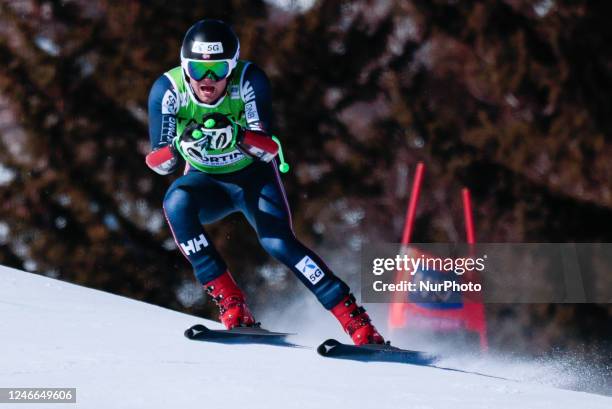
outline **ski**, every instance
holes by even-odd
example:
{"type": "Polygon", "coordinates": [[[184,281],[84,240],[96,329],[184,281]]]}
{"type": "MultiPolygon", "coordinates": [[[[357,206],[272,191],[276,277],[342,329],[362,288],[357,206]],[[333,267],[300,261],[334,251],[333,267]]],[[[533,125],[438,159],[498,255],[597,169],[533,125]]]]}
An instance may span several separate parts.
{"type": "Polygon", "coordinates": [[[418,351],[401,349],[387,344],[380,345],[372,344],[357,346],[342,343],[334,339],[328,339],[317,348],[317,352],[324,357],[369,362],[379,361],[380,362],[392,362],[426,366],[432,364],[438,360],[437,356],[418,351]]]}
{"type": "Polygon", "coordinates": [[[210,329],[200,323],[187,329],[184,333],[185,337],[191,340],[196,340],[223,343],[258,343],[278,345],[292,345],[285,340],[287,336],[294,335],[290,333],[274,332],[258,327],[237,327],[229,330],[225,329],[210,329]]]}

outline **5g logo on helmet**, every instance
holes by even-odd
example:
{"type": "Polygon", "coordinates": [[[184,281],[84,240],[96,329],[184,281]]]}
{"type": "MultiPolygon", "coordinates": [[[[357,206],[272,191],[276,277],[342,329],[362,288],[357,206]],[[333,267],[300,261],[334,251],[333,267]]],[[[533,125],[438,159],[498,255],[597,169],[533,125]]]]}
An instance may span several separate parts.
{"type": "Polygon", "coordinates": [[[224,51],[222,42],[210,42],[194,41],[192,47],[191,51],[194,53],[209,54],[222,54],[224,51]]]}

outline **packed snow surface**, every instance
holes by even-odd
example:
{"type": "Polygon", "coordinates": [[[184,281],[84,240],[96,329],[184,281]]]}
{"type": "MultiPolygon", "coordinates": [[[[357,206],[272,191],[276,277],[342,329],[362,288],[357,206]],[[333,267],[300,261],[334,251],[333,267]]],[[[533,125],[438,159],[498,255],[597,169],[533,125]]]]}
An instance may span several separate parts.
{"type": "MultiPolygon", "coordinates": [[[[221,326],[217,323],[115,295],[0,266],[0,387],[77,387],[77,404],[29,404],[27,408],[144,408],[148,409],[187,408],[318,408],[376,408],[449,409],[503,408],[612,409],[612,397],[560,389],[531,382],[512,381],[469,373],[394,363],[367,363],[321,358],[315,351],[316,343],[312,342],[303,348],[259,345],[228,345],[191,341],[183,337],[183,331],[197,322],[216,328],[221,326]]],[[[331,336],[321,333],[321,341],[331,336]]],[[[298,336],[293,342],[304,344],[298,336]]]]}

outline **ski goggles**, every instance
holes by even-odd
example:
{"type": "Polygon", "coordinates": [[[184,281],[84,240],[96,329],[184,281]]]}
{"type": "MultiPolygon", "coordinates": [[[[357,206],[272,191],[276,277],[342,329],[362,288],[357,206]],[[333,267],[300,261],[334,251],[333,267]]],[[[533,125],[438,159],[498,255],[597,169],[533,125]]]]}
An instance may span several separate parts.
{"type": "Polygon", "coordinates": [[[184,59],[183,62],[183,67],[189,76],[191,78],[196,81],[200,81],[205,78],[208,77],[216,81],[224,79],[228,77],[232,69],[231,60],[208,61],[184,59]]]}

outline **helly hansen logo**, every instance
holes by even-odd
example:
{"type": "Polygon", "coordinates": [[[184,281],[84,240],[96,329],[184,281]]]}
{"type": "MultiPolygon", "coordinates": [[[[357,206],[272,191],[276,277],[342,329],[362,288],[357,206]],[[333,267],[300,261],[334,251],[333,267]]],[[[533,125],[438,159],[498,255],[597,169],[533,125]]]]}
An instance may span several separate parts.
{"type": "Polygon", "coordinates": [[[197,238],[193,238],[185,243],[180,243],[180,247],[181,246],[185,255],[190,255],[190,254],[199,252],[203,248],[208,246],[208,242],[205,237],[204,234],[200,234],[197,238]]]}
{"type": "Polygon", "coordinates": [[[317,284],[325,275],[316,263],[308,256],[304,256],[295,266],[313,285],[317,284]]]}

